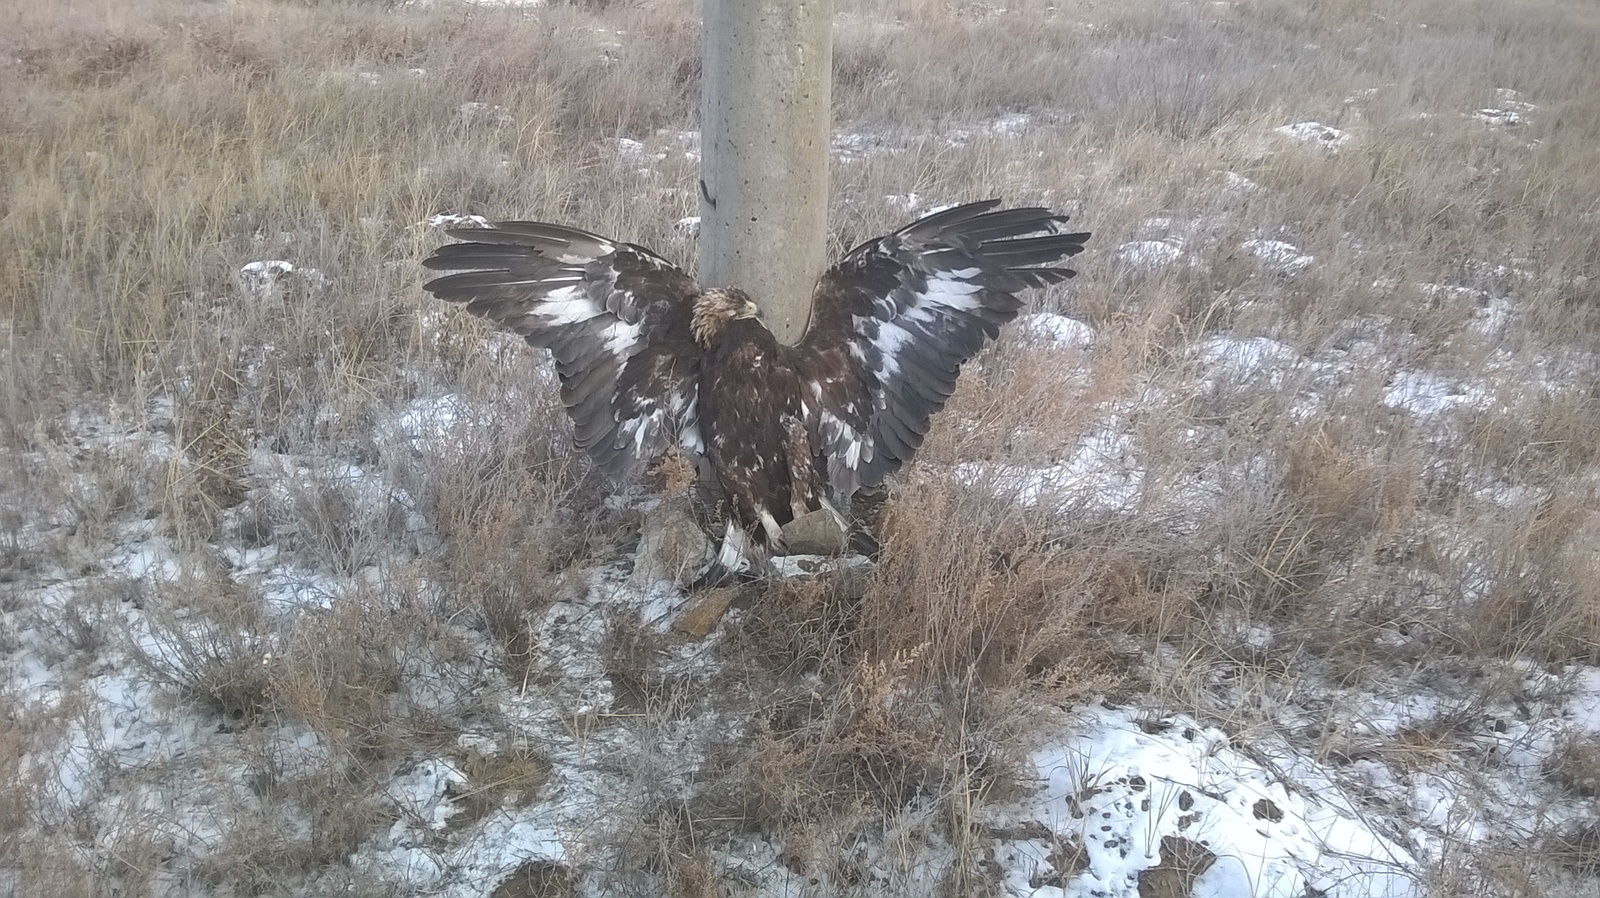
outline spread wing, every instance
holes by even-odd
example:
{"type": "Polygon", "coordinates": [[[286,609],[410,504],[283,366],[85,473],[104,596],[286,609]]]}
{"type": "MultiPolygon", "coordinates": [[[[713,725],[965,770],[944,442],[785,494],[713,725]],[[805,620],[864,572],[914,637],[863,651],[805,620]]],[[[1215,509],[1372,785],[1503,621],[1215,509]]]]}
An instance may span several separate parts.
{"type": "Polygon", "coordinates": [[[458,272],[429,281],[423,287],[439,298],[455,302],[522,335],[530,345],[550,349],[561,381],[561,397],[575,425],[575,441],[609,474],[625,476],[677,443],[694,452],[702,451],[696,421],[696,372],[702,353],[690,330],[693,300],[699,288],[689,275],[647,250],[568,227],[536,222],[497,222],[482,229],[451,229],[450,236],[471,241],[443,246],[422,263],[429,269],[458,272]]]}
{"type": "Polygon", "coordinates": [[[1052,265],[1081,251],[1090,234],[1061,232],[1066,218],[1039,207],[997,210],[1000,200],[987,200],[934,213],[894,233],[856,247],[820,279],[814,295],[811,322],[796,349],[803,376],[807,419],[816,444],[827,458],[829,483],[842,496],[878,484],[911,458],[922,443],[931,416],[942,408],[954,390],[961,364],[973,357],[1021,309],[1020,290],[1062,282],[1076,272],[1052,265]]]}

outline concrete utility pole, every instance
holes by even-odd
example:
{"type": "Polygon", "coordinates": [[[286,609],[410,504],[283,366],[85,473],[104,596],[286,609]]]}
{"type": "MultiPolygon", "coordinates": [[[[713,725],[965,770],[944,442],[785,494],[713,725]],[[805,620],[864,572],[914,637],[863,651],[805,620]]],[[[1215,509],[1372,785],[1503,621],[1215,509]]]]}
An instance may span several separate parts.
{"type": "Polygon", "coordinates": [[[783,343],[795,343],[803,332],[809,316],[811,293],[826,264],[826,227],[830,130],[832,0],[704,0],[701,216],[699,240],[699,278],[707,286],[740,286],[763,308],[767,325],[783,343]]]}

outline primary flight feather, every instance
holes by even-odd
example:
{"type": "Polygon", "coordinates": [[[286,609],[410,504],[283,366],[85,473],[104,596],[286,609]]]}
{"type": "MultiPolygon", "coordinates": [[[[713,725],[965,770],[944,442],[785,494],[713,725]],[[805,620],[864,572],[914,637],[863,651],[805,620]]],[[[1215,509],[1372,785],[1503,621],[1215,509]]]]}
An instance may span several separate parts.
{"type": "Polygon", "coordinates": [[[811,323],[796,346],[781,345],[760,321],[756,304],[737,288],[703,288],[689,275],[648,250],[569,227],[535,222],[502,222],[448,233],[467,242],[441,246],[423,265],[452,273],[427,282],[425,290],[520,333],[530,344],[551,350],[578,446],[609,474],[625,477],[674,448],[706,459],[728,500],[729,536],[742,531],[774,551],[782,551],[781,529],[788,521],[879,484],[915,455],[935,414],[953,393],[960,367],[1019,312],[1021,290],[1062,282],[1076,273],[1056,263],[1083,250],[1089,233],[1064,233],[1066,218],[1042,208],[999,209],[996,199],[933,213],[892,234],[856,246],[822,276],[813,292],[811,323]]]}

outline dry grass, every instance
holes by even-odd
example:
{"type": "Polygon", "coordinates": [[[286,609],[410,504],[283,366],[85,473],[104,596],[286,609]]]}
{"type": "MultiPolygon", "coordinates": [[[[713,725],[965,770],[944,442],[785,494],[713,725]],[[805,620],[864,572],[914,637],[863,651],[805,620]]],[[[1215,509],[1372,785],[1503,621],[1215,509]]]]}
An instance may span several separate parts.
{"type": "MultiPolygon", "coordinates": [[[[602,503],[608,489],[573,453],[547,371],[533,354],[421,294],[419,260],[440,238],[424,221],[438,211],[562,220],[637,241],[692,266],[692,239],[673,223],[697,211],[695,163],[679,133],[695,128],[699,41],[693,3],[571,3],[543,9],[146,0],[115,6],[23,0],[0,31],[0,452],[0,650],[15,655],[35,633],[63,694],[52,706],[24,681],[0,684],[10,725],[0,737],[0,875],[28,895],[401,890],[349,862],[394,813],[376,794],[421,756],[453,757],[468,782],[460,827],[541,797],[564,763],[477,691],[493,681],[527,702],[546,694],[580,747],[675,730],[712,711],[731,731],[689,790],[652,786],[645,817],[595,838],[637,862],[612,871],[618,893],[711,895],[737,881],[719,850],[756,835],[780,845],[778,860],[837,894],[873,894],[884,868],[943,895],[988,894],[978,810],[1021,789],[1021,753],[1037,710],[1117,692],[1253,734],[1284,729],[1274,712],[1312,682],[1353,690],[1411,672],[1481,665],[1599,663],[1596,340],[1600,13],[1579,0],[1170,3],[840,3],[835,59],[836,131],[856,136],[835,164],[831,215],[840,249],[905,222],[907,193],[927,205],[994,195],[1061,208],[1096,233],[1072,286],[1034,299],[1095,327],[1093,348],[1065,350],[1016,334],[976,362],[883,516],[880,566],[865,581],[785,583],[744,595],[716,654],[716,686],[634,610],[605,619],[592,663],[617,704],[602,714],[565,695],[547,612],[588,597],[584,571],[626,557],[635,523],[602,503]],[[200,749],[248,781],[217,786],[221,809],[198,835],[142,808],[54,802],[35,762],[91,726],[104,657],[132,665],[170,703],[228,737],[200,749]],[[1089,445],[1140,477],[1126,502],[1101,480],[1019,503],[1005,472],[1077,464],[1089,445]],[[1336,154],[1290,143],[1272,129],[1312,119],[1357,135],[1336,154]],[[1291,356],[1250,367],[1208,349],[1215,338],[1267,338],[1291,356]],[[1245,244],[1282,239],[1316,260],[1299,275],[1274,274],[1245,244]],[[1182,248],[1179,263],[1151,268],[1118,248],[1139,240],[1182,248]],[[1441,409],[1410,408],[1401,388],[1419,377],[1446,387],[1441,409]],[[279,258],[298,270],[266,286],[241,282],[244,264],[279,258]],[[456,738],[490,727],[521,733],[494,752],[462,749],[456,738]],[[955,858],[929,875],[910,845],[933,833],[955,858]],[[1497,128],[1472,113],[1518,101],[1538,107],[1497,128]],[[449,420],[449,440],[406,429],[429,409],[449,420]],[[270,734],[306,732],[322,753],[301,758],[270,734]],[[860,859],[870,840],[895,858],[860,859]]],[[[1429,874],[1449,894],[1535,894],[1552,882],[1576,892],[1597,867],[1593,825],[1537,835],[1534,852],[1442,850],[1429,874]]],[[[1409,769],[1457,765],[1473,750],[1455,729],[1419,727],[1370,752],[1409,769]]],[[[1573,740],[1545,763],[1555,789],[1593,794],[1594,746],[1573,740]]],[[[494,894],[580,894],[580,872],[531,862],[494,894]]],[[[140,770],[106,769],[176,802],[180,759],[151,755],[140,770]]],[[[1485,676],[1461,707],[1518,699],[1506,677],[1485,676]]],[[[1325,758],[1366,751],[1345,733],[1300,734],[1325,758]]]]}

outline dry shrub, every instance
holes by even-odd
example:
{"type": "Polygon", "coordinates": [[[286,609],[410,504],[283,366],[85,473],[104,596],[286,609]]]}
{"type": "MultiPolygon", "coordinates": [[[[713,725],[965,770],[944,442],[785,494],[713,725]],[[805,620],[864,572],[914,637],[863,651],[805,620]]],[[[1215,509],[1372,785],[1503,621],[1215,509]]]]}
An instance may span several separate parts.
{"type": "Polygon", "coordinates": [[[682,708],[686,698],[697,684],[690,679],[663,670],[661,662],[665,647],[663,637],[645,625],[639,615],[625,613],[608,618],[605,638],[601,647],[604,671],[613,688],[616,702],[621,708],[667,718],[682,708]]]}
{"type": "Polygon", "coordinates": [[[551,777],[552,767],[550,760],[525,745],[516,745],[506,750],[489,754],[473,750],[460,759],[459,768],[468,781],[468,791],[462,796],[463,812],[450,819],[451,827],[465,826],[507,807],[522,807],[539,799],[551,777]]]}
{"type": "Polygon", "coordinates": [[[192,395],[182,404],[175,417],[177,452],[171,462],[165,492],[165,517],[177,537],[202,543],[212,541],[225,511],[241,504],[248,488],[245,477],[251,442],[242,427],[238,410],[239,386],[235,374],[219,365],[199,378],[192,395]]]}
{"type": "Polygon", "coordinates": [[[1579,872],[1590,875],[1600,874],[1600,823],[1592,821],[1573,827],[1570,832],[1555,841],[1554,848],[1554,859],[1564,866],[1579,872]]]}
{"type": "MultiPolygon", "coordinates": [[[[340,866],[376,831],[393,821],[382,796],[396,759],[410,753],[443,750],[460,724],[460,714],[436,697],[462,687],[449,682],[454,665],[471,662],[440,620],[438,610],[421,597],[418,581],[402,572],[380,585],[339,595],[327,610],[309,609],[281,618],[266,614],[259,600],[240,587],[189,578],[151,588],[141,600],[149,636],[130,640],[136,662],[158,681],[174,686],[177,696],[217,715],[227,731],[240,733],[241,747],[256,743],[250,785],[255,797],[225,809],[229,822],[219,844],[193,862],[192,875],[208,886],[254,892],[318,880],[340,866]],[[266,726],[304,724],[332,749],[326,760],[285,773],[275,758],[266,726]]],[[[530,801],[548,776],[548,762],[530,751],[517,750],[503,756],[470,758],[464,762],[473,790],[464,803],[475,818],[509,800],[530,801]]],[[[148,866],[161,871],[171,848],[148,866]]]]}
{"type": "Polygon", "coordinates": [[[998,686],[1026,680],[1038,672],[1042,658],[1068,659],[1081,641],[1080,612],[1088,601],[1085,572],[1072,566],[1070,554],[1052,543],[1052,522],[1048,515],[1020,507],[1002,492],[1000,497],[950,483],[924,482],[902,491],[888,507],[880,538],[886,549],[862,599],[861,635],[865,656],[878,664],[902,661],[916,684],[931,684],[970,678],[998,686]]]}
{"type": "Polygon", "coordinates": [[[1598,500],[1592,487],[1572,489],[1573,484],[1563,484],[1534,506],[1504,515],[1484,548],[1489,589],[1455,627],[1456,636],[1469,651],[1527,654],[1554,660],[1594,663],[1600,659],[1600,601],[1592,587],[1600,575],[1600,516],[1593,511],[1598,500]]]}
{"type": "Polygon", "coordinates": [[[1051,541],[1049,516],[951,483],[922,482],[892,498],[880,535],[884,544],[878,567],[864,582],[821,580],[777,585],[757,603],[743,633],[754,659],[783,677],[779,700],[763,717],[746,765],[749,819],[781,835],[791,868],[820,870],[837,881],[850,881],[851,834],[883,830],[913,807],[956,842],[967,831],[973,807],[1016,788],[1018,738],[1035,701],[1067,702],[1114,686],[1101,647],[1084,643],[1085,615],[1093,575],[1074,566],[1082,560],[1051,541]]]}
{"type": "Polygon", "coordinates": [[[1308,432],[1285,432],[1281,446],[1283,471],[1278,511],[1266,519],[1247,561],[1251,575],[1246,584],[1252,606],[1267,612],[1321,598],[1318,587],[1332,574],[1348,571],[1354,559],[1373,552],[1410,526],[1419,497],[1420,463],[1409,441],[1370,428],[1359,418],[1327,416],[1308,432]]]}
{"type": "Polygon", "coordinates": [[[343,866],[364,841],[393,820],[381,797],[381,779],[353,759],[342,759],[305,776],[274,783],[258,804],[238,808],[238,817],[212,851],[196,862],[192,875],[207,887],[247,894],[269,894],[292,885],[318,881],[324,875],[343,866]]]}
{"type": "MultiPolygon", "coordinates": [[[[427,640],[439,634],[437,626],[407,610],[369,593],[342,597],[332,610],[310,616],[288,636],[282,655],[271,660],[276,710],[305,722],[343,753],[369,763],[412,749],[420,730],[436,730],[437,725],[426,716],[416,717],[404,694],[409,679],[434,651],[427,640]]],[[[439,731],[429,733],[437,740],[439,731]]]]}
{"type": "Polygon", "coordinates": [[[647,809],[640,825],[625,837],[619,852],[638,881],[632,894],[665,896],[669,898],[717,898],[727,886],[719,874],[718,866],[706,849],[708,843],[726,820],[702,820],[700,809],[676,800],[667,800],[647,809]]]}
{"type": "Polygon", "coordinates": [[[1466,447],[1475,457],[1515,478],[1549,478],[1566,476],[1591,468],[1600,455],[1600,391],[1594,387],[1593,371],[1585,371],[1590,384],[1580,388],[1536,392],[1533,396],[1510,395],[1505,405],[1469,414],[1466,424],[1466,447]]]}
{"type": "Polygon", "coordinates": [[[949,740],[942,719],[927,696],[909,691],[904,670],[916,659],[906,658],[896,662],[862,663],[825,706],[813,704],[776,708],[769,732],[758,742],[753,755],[749,783],[759,820],[781,832],[818,819],[894,811],[914,799],[935,796],[946,786],[949,740]]]}
{"type": "Polygon", "coordinates": [[[489,422],[482,442],[472,442],[455,464],[418,471],[416,489],[442,541],[441,567],[501,649],[514,675],[523,680],[540,661],[538,646],[532,642],[528,618],[555,600],[562,583],[559,574],[604,546],[597,477],[571,456],[570,437],[553,412],[489,422]]]}
{"type": "Polygon", "coordinates": [[[859,650],[858,630],[862,584],[859,577],[794,578],[764,585],[753,603],[752,613],[733,621],[736,644],[748,661],[785,677],[831,674],[845,669],[859,650]]]}
{"type": "MultiPolygon", "coordinates": [[[[15,857],[20,847],[27,839],[26,825],[31,817],[30,797],[34,790],[34,785],[24,773],[23,761],[28,753],[28,741],[22,726],[8,726],[0,734],[0,857],[15,857]]],[[[9,704],[14,699],[7,693],[0,693],[0,701],[9,704]]]]}
{"type": "Polygon", "coordinates": [[[141,592],[139,600],[148,637],[136,633],[130,641],[132,660],[157,682],[175,688],[179,696],[222,717],[228,727],[247,727],[274,709],[276,700],[270,663],[276,640],[258,597],[223,577],[185,573],[177,581],[159,582],[141,592]]]}
{"type": "Polygon", "coordinates": [[[1543,768],[1545,775],[1570,792],[1588,798],[1600,796],[1600,740],[1592,736],[1572,736],[1563,740],[1545,761],[1543,768]]]}
{"type": "Polygon", "coordinates": [[[436,521],[447,552],[446,562],[459,576],[468,593],[503,592],[532,601],[547,591],[551,574],[562,570],[584,554],[589,542],[586,502],[594,498],[560,471],[542,473],[520,467],[498,470],[464,468],[438,485],[431,518],[436,521]]]}
{"type": "Polygon", "coordinates": [[[489,898],[577,898],[583,878],[568,866],[546,860],[539,859],[525,862],[496,886],[489,898]]]}

